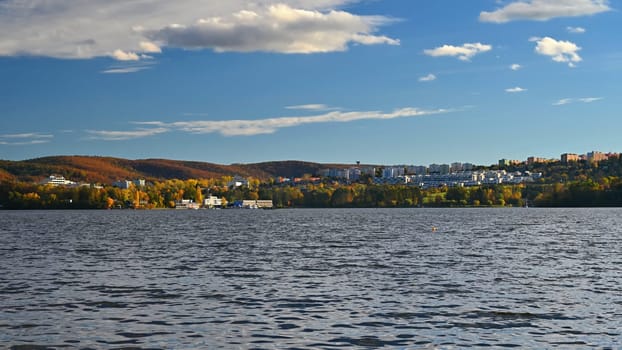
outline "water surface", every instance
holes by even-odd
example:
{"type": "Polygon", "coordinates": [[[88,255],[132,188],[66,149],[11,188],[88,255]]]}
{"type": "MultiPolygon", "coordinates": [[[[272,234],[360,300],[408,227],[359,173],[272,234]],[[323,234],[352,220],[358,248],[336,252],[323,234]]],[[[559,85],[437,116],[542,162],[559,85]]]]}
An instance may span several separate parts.
{"type": "Polygon", "coordinates": [[[175,348],[286,349],[398,348],[402,349],[513,348],[622,348],[622,209],[520,209],[409,209],[135,211],[0,211],[0,344],[11,349],[175,348]]]}

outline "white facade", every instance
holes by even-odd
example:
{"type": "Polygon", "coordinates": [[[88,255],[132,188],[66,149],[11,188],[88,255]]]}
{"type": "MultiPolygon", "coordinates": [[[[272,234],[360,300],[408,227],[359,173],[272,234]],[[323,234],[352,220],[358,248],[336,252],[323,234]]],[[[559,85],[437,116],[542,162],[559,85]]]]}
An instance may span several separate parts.
{"type": "Polygon", "coordinates": [[[518,172],[510,173],[503,170],[499,171],[466,171],[448,174],[417,175],[407,176],[410,184],[419,186],[423,188],[429,188],[447,186],[452,187],[456,186],[463,187],[484,185],[505,184],[516,184],[528,182],[532,182],[537,178],[541,177],[541,173],[533,174],[528,172],[522,173],[518,172]]]}
{"type": "Polygon", "coordinates": [[[215,196],[210,196],[206,198],[205,197],[203,205],[208,208],[213,208],[222,207],[222,199],[215,196]]]}
{"type": "Polygon", "coordinates": [[[235,176],[234,179],[229,182],[228,182],[227,186],[231,188],[233,187],[234,188],[244,186],[248,187],[249,183],[248,179],[239,176],[235,176]]]}
{"type": "Polygon", "coordinates": [[[76,185],[76,182],[65,179],[63,176],[57,175],[52,175],[45,179],[39,183],[46,185],[59,186],[69,186],[76,185]]]}
{"type": "Polygon", "coordinates": [[[131,187],[132,186],[132,182],[128,180],[119,180],[121,181],[117,181],[113,182],[113,186],[116,187],[123,189],[127,189],[131,187]]]}
{"type": "Polygon", "coordinates": [[[175,203],[175,209],[199,209],[199,204],[194,202],[193,200],[187,199],[182,199],[182,200],[175,203]]]}
{"type": "Polygon", "coordinates": [[[383,169],[382,176],[384,178],[395,178],[400,177],[405,175],[404,167],[387,167],[383,169]]]}
{"type": "Polygon", "coordinates": [[[344,169],[336,168],[329,169],[324,169],[319,172],[320,176],[329,177],[337,179],[343,179],[351,181],[356,181],[360,178],[363,173],[361,169],[357,168],[348,168],[344,169]]]}
{"type": "Polygon", "coordinates": [[[273,201],[271,200],[243,200],[241,204],[242,209],[243,208],[262,209],[272,209],[273,207],[273,201]]]}

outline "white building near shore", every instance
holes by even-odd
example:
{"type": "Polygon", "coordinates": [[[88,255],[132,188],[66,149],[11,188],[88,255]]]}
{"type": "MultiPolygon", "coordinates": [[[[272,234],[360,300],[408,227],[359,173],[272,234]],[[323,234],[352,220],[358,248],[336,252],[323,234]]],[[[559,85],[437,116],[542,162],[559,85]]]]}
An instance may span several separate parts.
{"type": "Polygon", "coordinates": [[[209,208],[218,208],[222,207],[222,199],[215,196],[211,196],[210,194],[210,196],[204,199],[204,204],[203,202],[204,207],[209,208]]]}
{"type": "Polygon", "coordinates": [[[187,199],[182,199],[182,200],[175,203],[175,209],[199,209],[199,203],[194,202],[193,200],[187,199]]]}

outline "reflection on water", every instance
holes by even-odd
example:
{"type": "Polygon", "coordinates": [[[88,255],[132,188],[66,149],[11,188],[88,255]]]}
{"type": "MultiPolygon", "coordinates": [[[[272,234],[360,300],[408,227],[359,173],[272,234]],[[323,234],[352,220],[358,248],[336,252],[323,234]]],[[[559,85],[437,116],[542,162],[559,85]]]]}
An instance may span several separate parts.
{"type": "Polygon", "coordinates": [[[622,338],[622,209],[520,209],[424,209],[153,211],[58,211],[0,212],[0,343],[11,349],[114,348],[134,349],[257,348],[268,349],[299,348],[402,348],[415,349],[483,347],[564,348],[621,348],[622,338]]]}

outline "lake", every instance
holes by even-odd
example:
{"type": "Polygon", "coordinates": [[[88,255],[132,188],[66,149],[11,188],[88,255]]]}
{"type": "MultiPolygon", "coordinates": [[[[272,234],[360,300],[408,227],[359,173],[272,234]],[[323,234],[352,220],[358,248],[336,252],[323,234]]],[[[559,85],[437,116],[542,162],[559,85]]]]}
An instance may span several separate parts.
{"type": "Polygon", "coordinates": [[[519,208],[511,209],[346,209],[135,211],[0,211],[0,345],[10,349],[200,349],[333,349],[358,348],[441,349],[482,348],[580,348],[617,349],[622,348],[622,209],[559,209],[519,208]]]}

